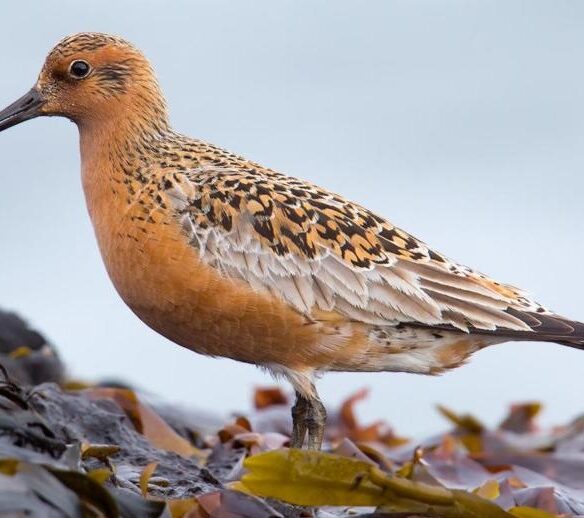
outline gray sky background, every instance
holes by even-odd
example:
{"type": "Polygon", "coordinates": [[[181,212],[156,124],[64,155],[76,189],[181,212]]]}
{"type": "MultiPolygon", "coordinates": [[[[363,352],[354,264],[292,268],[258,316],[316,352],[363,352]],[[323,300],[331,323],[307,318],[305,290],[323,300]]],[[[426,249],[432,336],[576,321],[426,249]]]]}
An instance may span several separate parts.
{"type": "MultiPolygon", "coordinates": [[[[168,100],[174,125],[181,132],[214,142],[270,166],[313,181],[370,207],[446,254],[506,282],[526,288],[548,306],[571,317],[584,319],[584,72],[584,3],[580,1],[441,0],[361,1],[286,0],[157,2],[139,1],[4,2],[2,6],[3,29],[0,33],[0,105],[9,104],[33,84],[47,52],[63,35],[88,30],[122,35],[144,50],[155,66],[168,100]]],[[[253,386],[272,382],[256,368],[226,360],[209,360],[174,345],[148,329],[121,302],[108,279],[97,250],[80,187],[77,129],[65,119],[38,119],[0,134],[0,306],[17,310],[52,338],[75,376],[90,379],[120,377],[168,399],[224,411],[248,407],[253,386]]],[[[439,401],[461,411],[471,411],[493,423],[511,401],[538,399],[547,403],[546,422],[561,422],[584,411],[584,353],[549,344],[524,343],[495,346],[474,356],[470,364],[437,379],[403,374],[329,374],[318,383],[325,402],[332,405],[362,386],[372,387],[371,399],[360,408],[364,420],[385,416],[404,433],[423,434],[441,423],[431,407],[439,401]]]]}

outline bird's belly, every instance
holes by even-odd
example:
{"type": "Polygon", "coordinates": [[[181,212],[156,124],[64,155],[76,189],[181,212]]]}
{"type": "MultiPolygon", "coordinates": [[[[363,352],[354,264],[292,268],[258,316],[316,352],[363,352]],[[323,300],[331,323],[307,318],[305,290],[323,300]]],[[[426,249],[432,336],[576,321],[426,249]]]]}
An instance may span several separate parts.
{"type": "Polygon", "coordinates": [[[200,260],[196,248],[190,245],[172,216],[160,212],[152,215],[150,222],[134,219],[129,213],[120,221],[93,221],[103,258],[110,277],[122,298],[137,316],[152,328],[172,341],[202,354],[225,357],[256,364],[278,364],[302,369],[317,361],[318,349],[314,345],[318,340],[318,330],[301,315],[269,294],[254,292],[245,282],[227,278],[200,260]]]}

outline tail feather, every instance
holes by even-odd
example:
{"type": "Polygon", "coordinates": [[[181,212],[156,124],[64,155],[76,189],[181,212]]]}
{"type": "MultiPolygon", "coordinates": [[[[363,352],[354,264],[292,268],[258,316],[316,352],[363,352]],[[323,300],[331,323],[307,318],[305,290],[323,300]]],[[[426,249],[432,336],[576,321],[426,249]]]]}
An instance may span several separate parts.
{"type": "MultiPolygon", "coordinates": [[[[521,311],[513,308],[509,308],[505,311],[510,315],[522,321],[530,327],[532,331],[513,330],[502,327],[498,327],[495,331],[483,330],[472,327],[469,329],[471,334],[487,335],[510,340],[531,341],[541,341],[552,342],[571,347],[580,349],[584,349],[584,323],[578,321],[574,321],[558,315],[547,312],[529,312],[521,311]]],[[[453,330],[457,330],[452,326],[432,326],[430,327],[453,330]]]]}
{"type": "Polygon", "coordinates": [[[512,309],[506,310],[523,321],[532,329],[535,334],[527,332],[526,338],[532,340],[540,340],[553,342],[572,347],[584,349],[584,323],[578,321],[574,321],[558,315],[547,313],[533,313],[523,312],[512,309]]]}

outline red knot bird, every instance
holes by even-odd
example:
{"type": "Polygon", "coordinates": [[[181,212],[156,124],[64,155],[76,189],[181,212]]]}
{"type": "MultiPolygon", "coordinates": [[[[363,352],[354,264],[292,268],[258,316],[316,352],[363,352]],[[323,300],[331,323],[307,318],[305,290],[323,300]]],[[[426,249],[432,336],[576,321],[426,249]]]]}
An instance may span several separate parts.
{"type": "Polygon", "coordinates": [[[461,365],[471,354],[491,344],[512,341],[549,341],[584,349],[584,325],[551,312],[517,288],[493,280],[450,259],[366,208],[305,180],[287,176],[208,143],[176,133],[169,124],[165,100],[149,63],[140,51],[121,38],[99,33],[81,33],[63,39],[49,54],[33,89],[0,113],[0,131],[37,116],[64,116],[77,123],[80,135],[82,185],[102,256],[115,288],[133,312],[150,327],[180,345],[204,355],[225,357],[260,366],[290,381],[295,391],[291,447],[321,448],[326,414],[315,388],[315,376],[326,371],[388,371],[437,374],[461,365]]]}

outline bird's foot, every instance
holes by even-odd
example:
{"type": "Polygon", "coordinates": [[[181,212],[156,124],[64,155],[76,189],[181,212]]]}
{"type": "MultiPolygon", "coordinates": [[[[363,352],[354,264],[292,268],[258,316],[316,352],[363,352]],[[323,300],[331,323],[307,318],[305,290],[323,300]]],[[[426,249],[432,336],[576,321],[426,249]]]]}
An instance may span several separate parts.
{"type": "Polygon", "coordinates": [[[323,441],[326,418],[326,410],[321,401],[317,398],[307,398],[297,392],[296,395],[296,402],[292,409],[293,430],[290,445],[291,448],[302,448],[307,434],[307,449],[312,450],[320,450],[323,441]]]}

